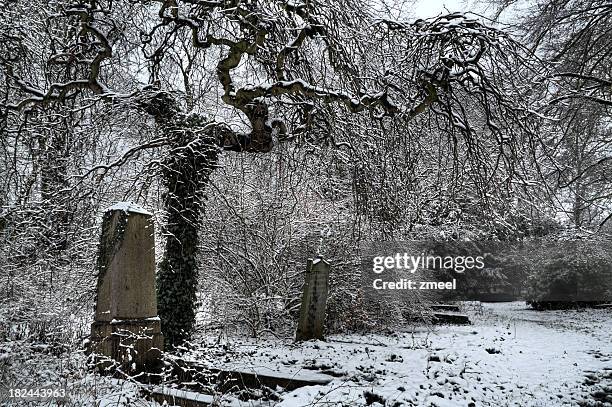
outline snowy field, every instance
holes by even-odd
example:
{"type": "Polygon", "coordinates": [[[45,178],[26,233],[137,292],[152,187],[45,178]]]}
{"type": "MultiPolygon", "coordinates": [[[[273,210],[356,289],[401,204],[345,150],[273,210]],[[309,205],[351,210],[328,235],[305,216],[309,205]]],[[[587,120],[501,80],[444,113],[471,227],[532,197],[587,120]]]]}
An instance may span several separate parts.
{"type": "MultiPolygon", "coordinates": [[[[464,306],[474,324],[467,326],[437,326],[430,329],[419,327],[402,332],[359,335],[333,335],[325,342],[315,341],[295,345],[291,340],[267,338],[259,340],[231,337],[218,342],[218,337],[200,338],[202,346],[185,357],[217,367],[258,372],[262,374],[282,374],[316,378],[325,377],[333,379],[329,384],[303,387],[285,393],[279,388],[272,392],[272,399],[241,401],[230,395],[221,396],[223,404],[257,406],[356,406],[365,405],[378,406],[612,406],[612,312],[607,310],[563,311],[538,312],[527,309],[524,303],[501,303],[497,304],[468,304],[464,306]]],[[[47,385],[67,382],[70,389],[70,406],[92,405],[99,406],[136,406],[159,405],[143,399],[136,384],[93,375],[84,369],[84,356],[80,353],[54,355],[39,349],[34,353],[27,351],[25,344],[3,343],[0,347],[0,369],[4,382],[27,377],[29,382],[47,385]]],[[[27,405],[11,403],[4,398],[0,405],[27,405]]]]}

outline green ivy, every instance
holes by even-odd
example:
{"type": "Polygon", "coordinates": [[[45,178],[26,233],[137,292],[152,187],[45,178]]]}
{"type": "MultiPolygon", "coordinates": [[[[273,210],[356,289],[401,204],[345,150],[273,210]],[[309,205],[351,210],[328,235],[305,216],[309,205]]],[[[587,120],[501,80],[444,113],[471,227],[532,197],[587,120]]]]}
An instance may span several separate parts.
{"type": "Polygon", "coordinates": [[[171,348],[185,342],[193,330],[195,322],[195,307],[199,266],[197,260],[198,242],[198,233],[204,207],[204,191],[217,161],[218,150],[216,139],[202,131],[204,123],[194,116],[178,117],[178,125],[166,127],[171,148],[168,156],[164,163],[163,173],[166,190],[164,201],[167,216],[165,233],[167,237],[163,259],[160,265],[157,278],[157,286],[158,308],[167,348],[171,348]]]}

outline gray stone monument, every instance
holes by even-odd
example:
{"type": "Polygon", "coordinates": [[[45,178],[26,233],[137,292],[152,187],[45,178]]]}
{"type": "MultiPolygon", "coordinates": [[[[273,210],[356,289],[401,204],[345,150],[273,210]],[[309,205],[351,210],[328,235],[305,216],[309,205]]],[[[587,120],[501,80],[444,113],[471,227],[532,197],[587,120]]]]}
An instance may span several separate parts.
{"type": "Polygon", "coordinates": [[[90,350],[98,356],[96,360],[104,366],[104,356],[123,364],[129,363],[130,369],[141,370],[148,370],[155,367],[159,362],[163,348],[163,339],[160,320],[157,314],[157,307],[155,287],[155,258],[154,225],[152,215],[139,206],[131,203],[118,203],[107,209],[103,217],[102,232],[97,263],[98,275],[97,294],[94,321],[92,325],[90,350]]]}
{"type": "Polygon", "coordinates": [[[296,335],[296,341],[300,341],[314,339],[324,339],[324,332],[329,281],[329,276],[331,265],[321,257],[313,259],[308,259],[299,320],[296,335]]]}

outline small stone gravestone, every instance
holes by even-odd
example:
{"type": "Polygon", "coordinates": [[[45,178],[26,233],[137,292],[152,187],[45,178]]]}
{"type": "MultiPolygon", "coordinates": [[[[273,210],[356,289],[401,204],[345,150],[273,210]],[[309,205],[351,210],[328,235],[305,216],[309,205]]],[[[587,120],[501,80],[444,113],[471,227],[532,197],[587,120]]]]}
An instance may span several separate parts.
{"type": "Polygon", "coordinates": [[[308,259],[299,320],[296,335],[296,341],[300,341],[314,339],[324,339],[324,332],[326,312],[326,305],[328,293],[329,273],[332,265],[320,257],[313,259],[308,259]]]}
{"type": "MultiPolygon", "coordinates": [[[[138,205],[127,203],[118,203],[107,209],[104,215],[97,263],[98,279],[95,315],[91,333],[91,351],[97,355],[109,358],[123,364],[128,364],[131,370],[150,370],[159,364],[163,343],[160,320],[157,314],[157,306],[155,288],[155,258],[154,225],[152,215],[138,205]]],[[[98,366],[104,366],[103,358],[97,357],[98,366]]]]}

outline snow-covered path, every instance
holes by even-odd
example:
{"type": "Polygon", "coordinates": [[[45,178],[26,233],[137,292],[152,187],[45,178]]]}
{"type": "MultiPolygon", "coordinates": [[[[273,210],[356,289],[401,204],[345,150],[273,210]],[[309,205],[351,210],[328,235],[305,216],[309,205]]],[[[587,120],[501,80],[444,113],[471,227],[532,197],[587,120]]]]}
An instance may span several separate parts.
{"type": "Polygon", "coordinates": [[[468,304],[473,326],[436,326],[433,331],[417,328],[405,332],[375,335],[334,335],[325,342],[313,341],[297,345],[288,340],[264,340],[260,341],[230,340],[229,346],[237,350],[233,357],[226,359],[226,367],[274,372],[327,373],[337,376],[329,385],[304,387],[281,395],[281,400],[269,404],[282,406],[345,405],[430,406],[508,405],[513,406],[612,405],[612,313],[608,310],[538,312],[527,310],[524,303],[468,304]]]}

